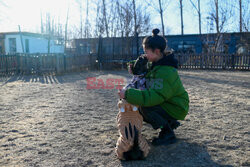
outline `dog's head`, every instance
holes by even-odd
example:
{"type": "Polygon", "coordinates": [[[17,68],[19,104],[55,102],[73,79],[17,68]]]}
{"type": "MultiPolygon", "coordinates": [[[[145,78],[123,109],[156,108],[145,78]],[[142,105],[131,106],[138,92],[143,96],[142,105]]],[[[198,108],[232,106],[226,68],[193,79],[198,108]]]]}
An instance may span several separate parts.
{"type": "Polygon", "coordinates": [[[148,65],[147,67],[148,60],[144,55],[140,55],[142,56],[139,56],[135,62],[135,63],[130,66],[131,68],[132,74],[135,75],[140,75],[145,74],[148,70],[148,65]]]}

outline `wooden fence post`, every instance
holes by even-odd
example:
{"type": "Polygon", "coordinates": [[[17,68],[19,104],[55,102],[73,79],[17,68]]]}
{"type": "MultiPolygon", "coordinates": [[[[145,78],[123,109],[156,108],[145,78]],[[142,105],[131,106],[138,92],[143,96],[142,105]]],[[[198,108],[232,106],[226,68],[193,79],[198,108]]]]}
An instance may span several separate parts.
{"type": "Polygon", "coordinates": [[[61,72],[60,61],[60,57],[59,56],[61,55],[57,54],[56,57],[56,73],[60,73],[61,72]]]}
{"type": "Polygon", "coordinates": [[[63,60],[64,72],[66,72],[66,54],[63,54],[63,60]]]}
{"type": "Polygon", "coordinates": [[[231,65],[232,69],[235,69],[235,57],[233,53],[232,55],[231,58],[232,56],[231,61],[231,63],[232,67],[231,65]]]}
{"type": "Polygon", "coordinates": [[[18,53],[16,56],[17,63],[16,66],[16,73],[19,74],[20,72],[20,57],[18,53]]]}
{"type": "Polygon", "coordinates": [[[7,54],[5,59],[6,63],[6,74],[8,74],[8,56],[7,54]]]}

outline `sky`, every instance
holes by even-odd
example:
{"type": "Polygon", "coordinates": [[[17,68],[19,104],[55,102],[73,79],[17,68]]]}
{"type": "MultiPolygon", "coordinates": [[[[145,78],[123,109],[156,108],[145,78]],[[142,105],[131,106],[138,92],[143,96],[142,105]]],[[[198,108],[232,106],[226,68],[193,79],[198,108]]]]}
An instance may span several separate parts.
{"type": "MultiPolygon", "coordinates": [[[[79,13],[79,8],[75,2],[75,0],[0,0],[0,32],[7,32],[18,31],[18,25],[20,25],[22,31],[36,32],[40,32],[41,14],[42,14],[45,20],[45,13],[50,13],[54,17],[59,19],[61,23],[65,24],[66,17],[68,8],[69,6],[69,28],[75,27],[79,26],[79,22],[80,18],[79,13]]],[[[171,0],[164,14],[164,18],[165,26],[168,30],[167,34],[181,34],[180,23],[180,13],[179,4],[177,0],[171,0]]],[[[196,12],[192,6],[189,0],[183,0],[184,12],[183,10],[184,22],[184,34],[195,34],[199,33],[198,28],[198,16],[196,12]]],[[[209,0],[201,0],[202,25],[202,32],[206,33],[208,29],[207,26],[207,21],[206,19],[208,11],[209,5],[209,0]]],[[[155,28],[156,27],[161,28],[161,22],[159,13],[155,11],[152,7],[148,6],[147,11],[151,13],[151,19],[152,27],[155,28]]],[[[94,22],[96,16],[95,11],[93,6],[92,6],[89,13],[90,21],[94,22]]],[[[230,25],[231,29],[235,29],[236,24],[230,25]]],[[[141,4],[143,1],[139,0],[141,4]]],[[[228,0],[222,0],[226,2],[228,0]]],[[[81,1],[86,2],[86,0],[81,1]]],[[[86,13],[84,11],[83,15],[86,13]]]]}
{"type": "MultiPolygon", "coordinates": [[[[63,21],[64,21],[66,17],[68,6],[69,1],[67,0],[4,0],[0,0],[1,1],[6,5],[1,5],[1,2],[0,5],[0,32],[3,32],[18,31],[18,25],[20,25],[23,32],[24,31],[29,31],[33,32],[40,31],[41,17],[41,12],[45,18],[45,13],[48,12],[52,14],[53,16],[60,17],[62,22],[63,21]]],[[[74,17],[71,17],[72,21],[74,21],[74,17]]]]}

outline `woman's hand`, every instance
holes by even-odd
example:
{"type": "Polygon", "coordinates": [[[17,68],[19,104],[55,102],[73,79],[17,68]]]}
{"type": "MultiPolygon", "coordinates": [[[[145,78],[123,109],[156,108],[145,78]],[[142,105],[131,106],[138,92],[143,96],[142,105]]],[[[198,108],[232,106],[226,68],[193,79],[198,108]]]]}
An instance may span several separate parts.
{"type": "Polygon", "coordinates": [[[124,99],[125,97],[125,91],[127,90],[123,89],[119,89],[118,92],[118,96],[119,94],[120,99],[124,99]]]}

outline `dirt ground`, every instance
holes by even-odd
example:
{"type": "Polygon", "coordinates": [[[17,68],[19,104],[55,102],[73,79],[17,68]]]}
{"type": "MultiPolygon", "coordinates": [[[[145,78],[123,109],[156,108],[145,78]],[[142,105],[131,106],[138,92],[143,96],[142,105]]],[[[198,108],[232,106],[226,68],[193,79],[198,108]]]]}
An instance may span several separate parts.
{"type": "MultiPolygon", "coordinates": [[[[181,70],[179,73],[184,85],[190,96],[190,111],[185,121],[181,121],[182,126],[175,130],[179,142],[168,146],[152,147],[146,160],[127,162],[119,161],[114,154],[114,149],[118,136],[115,119],[118,111],[116,104],[118,99],[117,90],[97,89],[86,90],[86,77],[96,77],[105,80],[111,78],[128,80],[131,76],[125,71],[90,71],[67,74],[58,76],[52,75],[41,76],[23,75],[0,78],[0,166],[109,166],[113,167],[120,166],[207,166],[250,166],[250,132],[249,128],[250,116],[250,72],[206,71],[181,70]]],[[[144,123],[143,134],[149,142],[158,132],[153,130],[150,125],[144,123]]]]}

